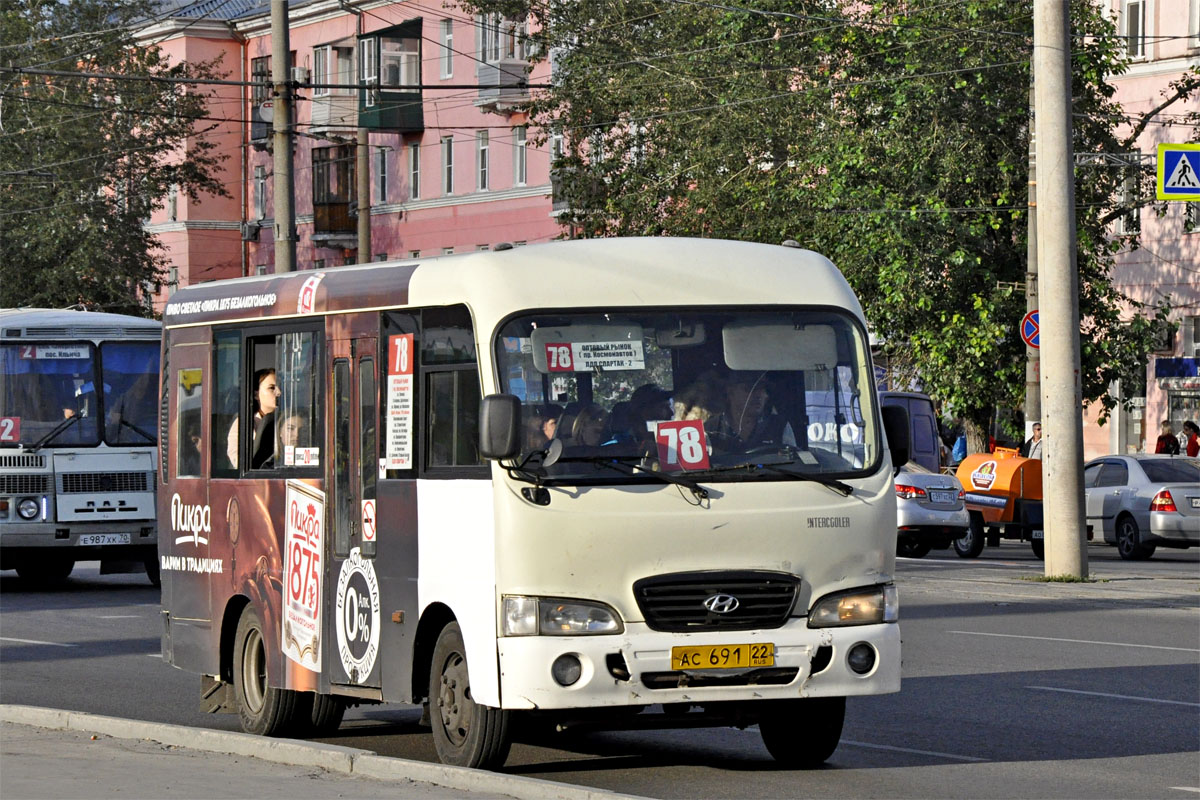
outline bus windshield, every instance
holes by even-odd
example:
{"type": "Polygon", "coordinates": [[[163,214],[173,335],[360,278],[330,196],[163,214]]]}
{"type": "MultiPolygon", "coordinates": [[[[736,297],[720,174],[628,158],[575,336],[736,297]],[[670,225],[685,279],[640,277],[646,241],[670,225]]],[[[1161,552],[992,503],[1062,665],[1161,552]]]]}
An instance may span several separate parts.
{"type": "Polygon", "coordinates": [[[558,462],[544,469],[550,482],[620,481],[619,469],[634,479],[644,470],[702,475],[706,480],[786,480],[791,476],[851,476],[876,470],[882,449],[872,397],[872,374],[864,332],[851,316],[837,311],[798,308],[793,310],[652,311],[632,310],[533,313],[512,318],[500,330],[495,345],[501,391],[521,399],[521,459],[546,448],[551,439],[560,439],[564,449],[558,462]]]}
{"type": "Polygon", "coordinates": [[[0,446],[96,446],[103,438],[109,445],[154,445],[157,441],[157,413],[158,345],[153,342],[124,343],[111,342],[100,345],[103,375],[98,374],[95,346],[87,342],[2,344],[0,350],[0,446]]]}

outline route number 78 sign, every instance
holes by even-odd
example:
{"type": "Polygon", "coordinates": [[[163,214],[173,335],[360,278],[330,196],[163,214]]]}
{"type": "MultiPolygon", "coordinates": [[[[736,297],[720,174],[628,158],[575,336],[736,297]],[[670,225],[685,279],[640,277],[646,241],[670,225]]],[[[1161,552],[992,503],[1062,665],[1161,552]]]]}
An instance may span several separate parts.
{"type": "Polygon", "coordinates": [[[664,470],[697,470],[709,468],[708,444],[702,420],[677,420],[657,422],[655,438],[657,445],[659,462],[664,470]]]}

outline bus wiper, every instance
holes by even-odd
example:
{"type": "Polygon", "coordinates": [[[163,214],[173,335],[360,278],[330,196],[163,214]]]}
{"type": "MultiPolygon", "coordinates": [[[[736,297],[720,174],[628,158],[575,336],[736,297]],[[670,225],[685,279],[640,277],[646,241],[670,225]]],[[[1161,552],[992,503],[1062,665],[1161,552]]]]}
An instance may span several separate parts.
{"type": "Polygon", "coordinates": [[[853,487],[842,481],[816,474],[787,469],[787,465],[795,464],[794,458],[784,461],[773,462],[767,461],[751,461],[733,465],[712,467],[704,472],[714,473],[738,471],[754,472],[764,470],[789,477],[798,480],[815,482],[834,490],[846,497],[853,492],[853,487]]]}
{"type": "Polygon", "coordinates": [[[642,473],[656,478],[665,483],[682,486],[690,490],[694,497],[699,501],[708,500],[710,495],[709,490],[693,480],[668,473],[651,469],[640,464],[640,457],[585,456],[561,459],[566,462],[581,462],[590,463],[612,469],[626,475],[631,476],[636,473],[642,473]]]}
{"type": "Polygon", "coordinates": [[[66,418],[40,439],[28,448],[32,452],[36,451],[43,446],[48,443],[62,432],[66,430],[70,425],[78,421],[79,417],[77,414],[66,418]]]}
{"type": "Polygon", "coordinates": [[[118,417],[118,424],[127,427],[143,437],[150,443],[156,443],[156,438],[138,426],[126,420],[122,417],[118,417]]]}

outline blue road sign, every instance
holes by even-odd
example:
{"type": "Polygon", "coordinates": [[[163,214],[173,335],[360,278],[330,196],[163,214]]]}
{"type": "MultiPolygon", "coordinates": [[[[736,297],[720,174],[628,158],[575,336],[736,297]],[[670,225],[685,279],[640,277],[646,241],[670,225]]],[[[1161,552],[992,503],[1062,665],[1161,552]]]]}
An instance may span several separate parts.
{"type": "Polygon", "coordinates": [[[1030,347],[1036,349],[1040,349],[1040,333],[1039,310],[1032,310],[1023,317],[1021,324],[1021,336],[1024,342],[1030,347]]]}
{"type": "Polygon", "coordinates": [[[1200,200],[1200,144],[1179,144],[1163,143],[1157,145],[1157,164],[1156,197],[1161,200],[1200,200]]]}

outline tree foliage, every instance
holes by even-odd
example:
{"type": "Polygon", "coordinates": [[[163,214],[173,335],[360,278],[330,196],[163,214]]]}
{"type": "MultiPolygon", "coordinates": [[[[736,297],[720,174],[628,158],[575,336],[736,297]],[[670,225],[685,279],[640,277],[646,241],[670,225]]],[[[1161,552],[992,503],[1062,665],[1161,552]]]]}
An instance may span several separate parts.
{"type": "MultiPolygon", "coordinates": [[[[533,15],[538,57],[553,64],[553,86],[529,103],[530,118],[542,132],[562,134],[565,152],[556,163],[556,196],[570,208],[563,220],[579,236],[650,235],[723,237],[774,242],[792,238],[834,259],[854,287],[892,365],[916,375],[946,410],[985,428],[995,407],[1020,407],[1024,393],[1025,349],[1016,330],[1025,308],[1028,158],[1032,0],[879,0],[870,3],[803,0],[696,2],[649,0],[552,1],[530,7],[514,2],[481,3],[478,10],[533,15]]],[[[1080,168],[1076,185],[1084,398],[1112,405],[1108,385],[1144,365],[1151,338],[1165,322],[1166,308],[1139,308],[1115,289],[1110,279],[1115,247],[1106,227],[1117,208],[1122,175],[1114,170],[1080,168]]],[[[1120,39],[1095,2],[1073,1],[1074,150],[1080,153],[1121,153],[1132,145],[1116,135],[1121,116],[1106,78],[1123,70],[1120,39]]],[[[1184,76],[1170,103],[1195,93],[1195,76],[1184,76]]]]}
{"type": "Polygon", "coordinates": [[[153,209],[161,208],[174,185],[180,202],[199,193],[227,193],[213,175],[223,157],[203,134],[214,124],[204,120],[208,100],[203,89],[175,79],[215,77],[212,63],[168,63],[158,48],[135,40],[134,34],[153,13],[154,3],[143,0],[11,0],[0,6],[0,200],[0,306],[82,307],[119,313],[150,314],[148,290],[157,292],[164,278],[165,259],[158,240],[143,226],[153,209]],[[110,79],[31,74],[17,69],[117,75],[110,79]]]}

